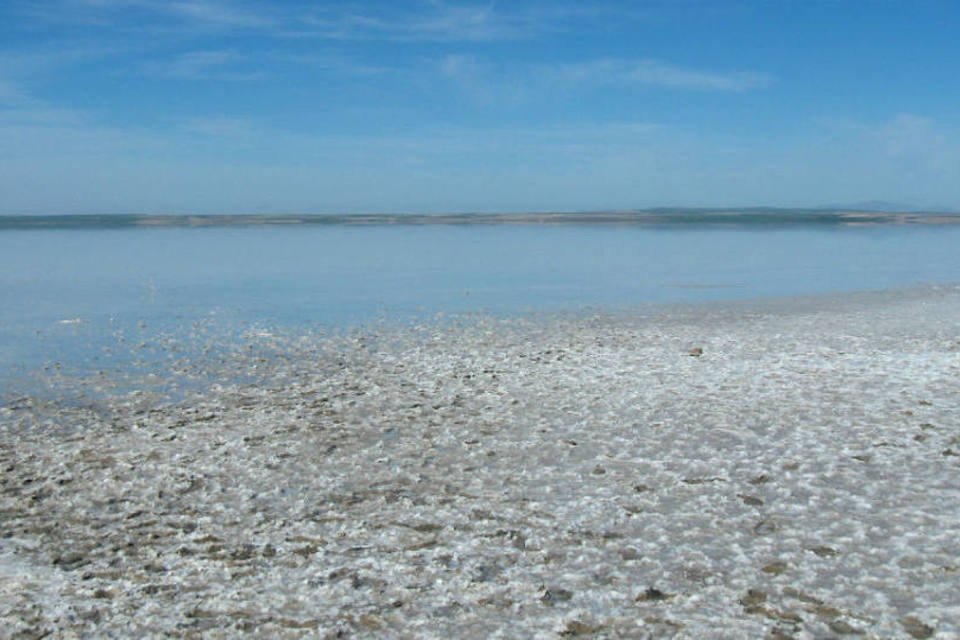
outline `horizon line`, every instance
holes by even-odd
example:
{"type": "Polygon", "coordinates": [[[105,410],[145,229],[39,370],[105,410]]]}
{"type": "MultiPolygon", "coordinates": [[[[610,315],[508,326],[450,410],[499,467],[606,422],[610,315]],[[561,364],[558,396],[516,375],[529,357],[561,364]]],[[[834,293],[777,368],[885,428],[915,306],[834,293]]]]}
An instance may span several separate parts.
{"type": "Polygon", "coordinates": [[[432,213],[338,213],[304,214],[261,213],[245,214],[180,214],[176,213],[142,214],[0,214],[0,229],[202,227],[308,225],[356,226],[397,225],[574,225],[578,224],[611,225],[689,226],[744,225],[788,226],[814,224],[851,226],[920,224],[927,225],[960,224],[960,212],[952,211],[897,210],[814,207],[797,208],[753,206],[749,207],[659,207],[625,210],[558,211],[492,213],[484,212],[432,213]]]}

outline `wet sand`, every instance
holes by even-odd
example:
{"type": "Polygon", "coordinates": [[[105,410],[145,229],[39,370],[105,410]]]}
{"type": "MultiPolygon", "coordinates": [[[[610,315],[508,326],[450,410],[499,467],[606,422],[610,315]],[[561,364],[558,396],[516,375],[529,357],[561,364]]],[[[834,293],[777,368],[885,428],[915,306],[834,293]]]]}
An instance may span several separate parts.
{"type": "Polygon", "coordinates": [[[487,319],[363,332],[334,338],[262,336],[281,357],[236,356],[222,366],[224,381],[239,374],[257,383],[216,385],[173,403],[141,392],[79,404],[22,397],[0,408],[0,636],[229,637],[245,632],[262,637],[560,637],[689,638],[958,637],[960,629],[960,288],[943,287],[909,291],[641,310],[631,315],[487,319]]]}

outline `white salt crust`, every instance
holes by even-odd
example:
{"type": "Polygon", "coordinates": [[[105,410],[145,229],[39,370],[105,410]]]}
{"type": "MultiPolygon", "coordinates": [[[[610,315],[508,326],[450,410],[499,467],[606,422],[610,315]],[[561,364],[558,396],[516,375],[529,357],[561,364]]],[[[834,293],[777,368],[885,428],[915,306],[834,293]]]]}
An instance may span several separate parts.
{"type": "Polygon", "coordinates": [[[486,319],[331,337],[255,335],[276,357],[235,356],[224,364],[223,376],[253,375],[256,384],[216,385],[175,404],[138,392],[80,406],[24,396],[0,409],[0,637],[221,637],[548,638],[579,635],[614,638],[824,638],[859,633],[872,638],[960,638],[960,290],[950,287],[905,292],[648,310],[631,315],[486,319]]]}

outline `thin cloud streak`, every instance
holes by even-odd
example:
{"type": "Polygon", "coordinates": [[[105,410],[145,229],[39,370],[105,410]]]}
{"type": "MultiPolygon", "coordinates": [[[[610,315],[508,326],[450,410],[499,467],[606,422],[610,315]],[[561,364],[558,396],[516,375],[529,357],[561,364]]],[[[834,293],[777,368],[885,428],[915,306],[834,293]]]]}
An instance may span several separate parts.
{"type": "Polygon", "coordinates": [[[490,6],[471,5],[465,6],[436,5],[428,12],[395,15],[390,19],[357,13],[340,14],[332,13],[307,15],[303,20],[304,25],[315,29],[313,36],[344,40],[357,39],[376,39],[422,41],[461,41],[474,42],[516,38],[527,34],[533,25],[523,20],[511,19],[497,12],[490,6]]]}
{"type": "Polygon", "coordinates": [[[685,90],[712,91],[743,91],[767,87],[775,81],[772,75],[753,71],[733,71],[721,72],[687,68],[652,59],[626,60],[602,59],[593,61],[544,68],[543,73],[561,83],[572,85],[601,85],[646,86],[685,90]]]}
{"type": "Polygon", "coordinates": [[[351,3],[329,4],[322,7],[290,7],[264,2],[231,2],[224,0],[61,0],[55,3],[28,2],[21,5],[22,14],[52,23],[97,26],[114,31],[140,32],[147,31],[180,36],[211,31],[242,32],[269,38],[292,38],[340,41],[451,42],[477,43],[529,38],[545,32],[556,32],[574,23],[582,27],[582,19],[595,12],[579,7],[562,5],[544,8],[500,10],[495,4],[430,1],[399,8],[387,5],[374,12],[351,3]]]}
{"type": "Polygon", "coordinates": [[[572,63],[545,65],[499,65],[471,55],[451,54],[441,58],[434,63],[436,72],[474,100],[488,104],[511,105],[552,94],[578,92],[598,87],[609,87],[641,89],[645,88],[676,91],[720,92],[741,92],[763,89],[774,83],[775,79],[771,74],[753,71],[735,71],[723,72],[683,67],[652,59],[627,60],[603,59],[572,63]]]}
{"type": "Polygon", "coordinates": [[[253,80],[264,76],[260,71],[244,71],[237,68],[247,60],[244,56],[233,50],[206,50],[184,52],[167,61],[154,61],[144,64],[141,69],[148,74],[190,80],[207,80],[240,81],[253,80]]]}
{"type": "Polygon", "coordinates": [[[267,28],[275,24],[274,20],[267,14],[258,9],[235,2],[226,2],[215,0],[65,0],[56,6],[32,4],[29,9],[32,15],[56,22],[77,22],[83,24],[97,24],[114,28],[119,26],[117,21],[127,17],[131,22],[140,23],[135,17],[145,15],[160,16],[196,26],[221,29],[236,29],[267,28]]]}
{"type": "Polygon", "coordinates": [[[150,3],[155,10],[172,14],[188,20],[210,25],[227,28],[260,28],[269,27],[275,24],[271,17],[255,10],[236,6],[236,3],[230,4],[208,0],[181,0],[173,2],[164,1],[150,3]]]}
{"type": "Polygon", "coordinates": [[[287,15],[287,25],[300,24],[304,30],[276,33],[280,35],[338,40],[416,42],[475,43],[531,39],[542,35],[589,29],[605,30],[607,26],[601,19],[616,15],[623,21],[645,20],[647,13],[619,7],[615,10],[601,4],[585,6],[581,3],[550,2],[544,5],[498,4],[491,2],[449,2],[430,0],[406,10],[380,11],[375,14],[357,9],[356,5],[339,5],[301,15],[287,15]]]}

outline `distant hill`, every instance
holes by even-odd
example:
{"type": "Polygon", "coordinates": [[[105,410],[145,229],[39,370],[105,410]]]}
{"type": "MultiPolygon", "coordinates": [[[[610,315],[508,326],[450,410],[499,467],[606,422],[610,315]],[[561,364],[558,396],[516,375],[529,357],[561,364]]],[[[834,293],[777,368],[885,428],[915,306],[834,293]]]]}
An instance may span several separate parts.
{"type": "Polygon", "coordinates": [[[424,225],[439,224],[472,225],[513,224],[528,225],[595,224],[680,226],[732,226],[777,227],[814,225],[823,226],[925,224],[960,224],[960,213],[892,210],[880,211],[873,207],[858,209],[849,206],[818,209],[785,209],[760,207],[740,208],[667,208],[624,211],[514,213],[386,214],[262,215],[74,215],[52,216],[0,216],[0,229],[78,228],[177,227],[206,227],[284,225],[424,225]]]}
{"type": "Polygon", "coordinates": [[[920,206],[909,204],[880,200],[869,200],[851,203],[846,203],[830,204],[817,207],[817,209],[829,211],[858,211],[881,212],[930,212],[951,213],[960,212],[960,210],[950,207],[942,207],[920,206]]]}

